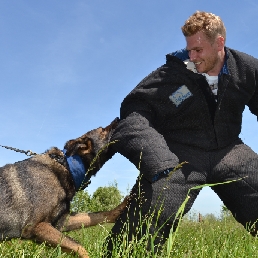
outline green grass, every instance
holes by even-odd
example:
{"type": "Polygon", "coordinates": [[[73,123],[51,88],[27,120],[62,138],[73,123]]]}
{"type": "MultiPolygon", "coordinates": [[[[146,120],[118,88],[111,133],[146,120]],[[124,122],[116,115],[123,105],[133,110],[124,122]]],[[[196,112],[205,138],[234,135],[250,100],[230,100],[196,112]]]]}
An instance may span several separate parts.
{"type": "MultiPolygon", "coordinates": [[[[166,258],[173,257],[184,258],[199,257],[203,258],[228,257],[236,258],[247,257],[258,257],[258,238],[252,236],[245,230],[243,226],[236,222],[231,214],[226,210],[222,211],[220,218],[210,215],[204,216],[203,221],[198,223],[196,215],[189,214],[182,219],[183,212],[188,199],[187,197],[179,209],[176,216],[179,220],[179,226],[173,233],[171,229],[169,239],[161,251],[157,254],[152,251],[147,251],[148,239],[154,236],[146,236],[137,241],[135,240],[128,244],[126,240],[127,234],[123,232],[123,240],[121,244],[115,248],[113,258],[166,258]]],[[[60,247],[55,248],[51,248],[43,244],[39,245],[31,241],[23,241],[19,239],[14,239],[10,241],[0,242],[0,257],[20,258],[31,257],[36,258],[47,257],[45,258],[68,257],[79,257],[75,254],[68,254],[61,251],[60,247]]],[[[104,224],[67,233],[70,236],[82,244],[88,252],[91,258],[100,258],[105,248],[105,239],[108,235],[113,224],[104,224]]],[[[84,193],[79,193],[79,199],[84,197],[84,193]]],[[[75,204],[79,205],[83,202],[79,201],[75,204]]],[[[204,186],[198,186],[199,189],[204,186]]]]}
{"type": "MultiPolygon", "coordinates": [[[[212,216],[206,216],[202,222],[198,222],[188,217],[184,218],[176,235],[174,244],[170,254],[167,254],[167,247],[165,244],[163,252],[156,257],[205,257],[209,258],[216,257],[258,257],[258,239],[253,237],[238,223],[234,220],[232,216],[227,216],[222,219],[216,218],[212,216]]],[[[17,239],[0,243],[0,257],[47,257],[78,257],[75,255],[63,253],[59,248],[49,248],[43,244],[39,245],[31,241],[24,241],[17,239]]],[[[101,257],[102,249],[104,244],[104,240],[113,225],[107,224],[88,228],[83,228],[78,231],[71,232],[68,234],[81,243],[88,251],[91,258],[97,258],[101,257]]],[[[147,242],[143,240],[130,246],[131,254],[127,254],[129,249],[120,248],[120,253],[113,257],[136,257],[138,258],[155,257],[153,254],[148,254],[145,247],[147,242]]]]}
{"type": "Polygon", "coordinates": [[[257,251],[258,245],[257,238],[252,237],[244,228],[244,227],[235,221],[232,216],[220,220],[218,219],[206,219],[202,222],[195,222],[188,220],[183,220],[180,228],[177,234],[176,240],[171,253],[171,257],[235,257],[258,257],[257,251]]]}

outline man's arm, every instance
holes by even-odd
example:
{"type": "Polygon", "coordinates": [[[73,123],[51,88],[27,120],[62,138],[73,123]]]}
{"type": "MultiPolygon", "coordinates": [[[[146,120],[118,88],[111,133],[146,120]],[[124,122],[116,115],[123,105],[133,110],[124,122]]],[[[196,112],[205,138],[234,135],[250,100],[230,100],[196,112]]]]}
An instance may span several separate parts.
{"type": "Polygon", "coordinates": [[[121,109],[121,120],[112,137],[112,141],[116,140],[117,141],[113,146],[116,152],[118,152],[127,158],[139,169],[146,179],[152,182],[155,174],[178,165],[178,157],[170,151],[164,137],[156,131],[153,125],[153,119],[155,119],[154,111],[143,101],[137,100],[123,102],[121,109]]]}

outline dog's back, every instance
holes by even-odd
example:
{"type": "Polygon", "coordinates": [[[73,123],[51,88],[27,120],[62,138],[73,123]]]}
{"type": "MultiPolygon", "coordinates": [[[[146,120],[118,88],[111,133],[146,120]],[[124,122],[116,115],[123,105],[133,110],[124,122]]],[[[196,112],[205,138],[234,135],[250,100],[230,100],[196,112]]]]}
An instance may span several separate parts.
{"type": "Polygon", "coordinates": [[[69,212],[69,203],[71,200],[73,193],[67,196],[67,188],[71,187],[68,179],[69,175],[68,171],[61,165],[49,157],[49,154],[42,154],[14,164],[10,164],[0,168],[0,191],[1,195],[0,200],[0,231],[1,233],[0,240],[2,240],[21,236],[27,238],[31,238],[30,229],[40,221],[44,221],[53,223],[60,215],[68,210],[69,212]]]}

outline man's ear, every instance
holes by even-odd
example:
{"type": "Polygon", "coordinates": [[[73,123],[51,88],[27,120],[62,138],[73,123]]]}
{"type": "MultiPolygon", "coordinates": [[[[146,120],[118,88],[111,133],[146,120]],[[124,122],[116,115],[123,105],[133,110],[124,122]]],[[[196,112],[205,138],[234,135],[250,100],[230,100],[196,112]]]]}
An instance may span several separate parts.
{"type": "Polygon", "coordinates": [[[224,48],[225,44],[225,40],[223,36],[219,35],[216,40],[219,52],[220,50],[221,52],[224,48]]]}

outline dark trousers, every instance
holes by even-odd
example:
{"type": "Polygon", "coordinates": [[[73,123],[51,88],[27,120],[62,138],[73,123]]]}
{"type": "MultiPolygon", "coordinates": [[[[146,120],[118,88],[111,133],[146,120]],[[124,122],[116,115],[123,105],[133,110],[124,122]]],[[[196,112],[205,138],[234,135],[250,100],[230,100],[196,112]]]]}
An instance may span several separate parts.
{"type": "MultiPolygon", "coordinates": [[[[145,234],[148,227],[143,222],[145,218],[151,219],[152,223],[149,229],[150,236],[156,234],[155,244],[163,244],[168,238],[170,231],[175,219],[175,215],[181,205],[186,198],[190,188],[207,183],[211,184],[237,180],[231,183],[213,186],[212,188],[237,220],[246,227],[247,223],[254,224],[258,218],[258,155],[240,140],[225,148],[211,151],[207,151],[192,147],[174,144],[171,149],[178,157],[181,162],[187,161],[188,162],[170,176],[162,178],[152,184],[142,176],[139,177],[131,192],[132,198],[128,207],[115,224],[107,240],[108,248],[112,252],[114,239],[122,234],[126,222],[126,232],[129,242],[133,237],[140,238],[145,234]],[[142,225],[139,231],[139,221],[142,225]]],[[[185,213],[189,211],[197,196],[200,190],[192,190],[189,194],[189,199],[185,209],[185,213]]],[[[254,227],[251,233],[256,234],[256,228],[254,227]]]]}

